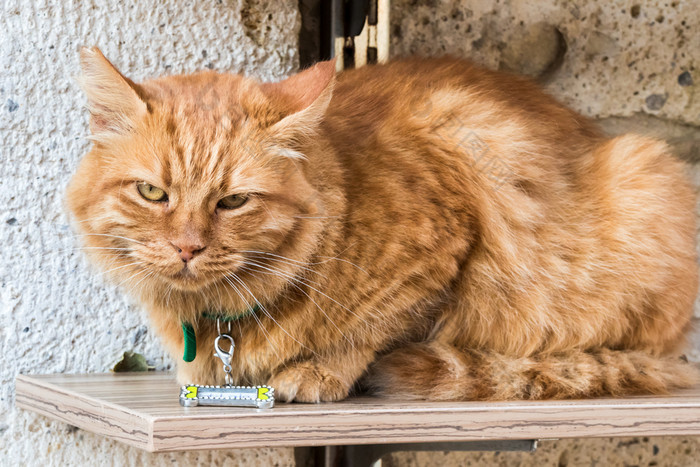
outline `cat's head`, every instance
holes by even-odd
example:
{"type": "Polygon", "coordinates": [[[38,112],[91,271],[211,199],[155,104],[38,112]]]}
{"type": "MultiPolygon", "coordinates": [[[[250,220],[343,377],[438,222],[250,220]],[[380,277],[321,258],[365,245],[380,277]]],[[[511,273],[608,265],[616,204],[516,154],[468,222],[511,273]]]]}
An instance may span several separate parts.
{"type": "MultiPolygon", "coordinates": [[[[333,62],[324,62],[279,83],[264,84],[238,75],[209,72],[160,78],[137,84],[122,75],[96,48],[81,50],[81,84],[88,97],[92,148],[82,161],[68,188],[68,204],[89,255],[126,286],[165,290],[193,291],[232,280],[231,274],[246,274],[244,258],[253,258],[261,265],[267,253],[290,259],[289,265],[309,254],[319,234],[318,217],[324,205],[308,175],[308,155],[303,152],[311,142],[331,97],[335,71],[333,62]]],[[[248,264],[248,274],[256,268],[248,264]]]]}

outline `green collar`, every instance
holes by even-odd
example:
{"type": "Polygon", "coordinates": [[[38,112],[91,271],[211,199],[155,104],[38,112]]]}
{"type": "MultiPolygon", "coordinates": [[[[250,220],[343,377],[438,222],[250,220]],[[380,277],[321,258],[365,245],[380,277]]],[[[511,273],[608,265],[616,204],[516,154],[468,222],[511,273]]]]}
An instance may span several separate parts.
{"type": "MultiPolygon", "coordinates": [[[[196,356],[196,335],[193,327],[191,323],[184,321],[181,324],[183,333],[184,345],[184,349],[183,360],[186,362],[192,362],[196,356]]],[[[242,319],[259,311],[261,305],[257,304],[252,307],[250,307],[244,312],[236,315],[232,315],[222,312],[203,311],[202,315],[203,317],[210,320],[220,320],[224,322],[233,322],[242,319]]]]}

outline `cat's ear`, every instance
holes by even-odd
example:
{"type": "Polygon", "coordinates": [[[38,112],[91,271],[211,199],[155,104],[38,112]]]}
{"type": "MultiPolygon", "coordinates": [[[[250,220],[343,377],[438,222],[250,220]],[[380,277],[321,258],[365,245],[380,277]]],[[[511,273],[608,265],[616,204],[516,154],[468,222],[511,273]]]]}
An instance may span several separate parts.
{"type": "Polygon", "coordinates": [[[82,72],[79,81],[88,98],[88,107],[91,115],[90,124],[92,139],[99,140],[105,137],[127,134],[133,127],[136,121],[148,112],[148,108],[137,85],[120,73],[105,57],[97,47],[88,48],[83,47],[80,52],[80,60],[82,72]]]}
{"type": "Polygon", "coordinates": [[[330,103],[335,83],[336,65],[334,60],[321,62],[281,82],[261,84],[261,89],[273,103],[284,109],[284,117],[269,128],[276,138],[287,140],[296,140],[314,135],[318,125],[322,119],[330,103]]]}

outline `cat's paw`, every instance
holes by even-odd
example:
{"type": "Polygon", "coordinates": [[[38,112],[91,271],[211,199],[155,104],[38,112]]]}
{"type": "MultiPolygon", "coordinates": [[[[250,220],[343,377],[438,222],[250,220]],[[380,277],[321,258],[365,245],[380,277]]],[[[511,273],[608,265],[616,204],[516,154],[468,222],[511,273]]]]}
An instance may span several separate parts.
{"type": "Polygon", "coordinates": [[[352,386],[344,382],[330,371],[322,366],[311,362],[303,362],[281,370],[270,379],[269,383],[275,390],[275,398],[288,402],[292,401],[313,403],[337,401],[347,397],[352,386]]]}

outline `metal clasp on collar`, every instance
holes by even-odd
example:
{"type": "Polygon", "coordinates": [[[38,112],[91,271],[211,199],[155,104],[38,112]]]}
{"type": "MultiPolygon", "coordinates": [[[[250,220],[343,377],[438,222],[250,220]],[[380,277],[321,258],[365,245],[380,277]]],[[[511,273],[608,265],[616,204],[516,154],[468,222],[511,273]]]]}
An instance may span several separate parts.
{"type": "Polygon", "coordinates": [[[216,355],[222,362],[226,366],[230,366],[233,357],[235,346],[234,341],[232,337],[226,334],[222,334],[217,336],[215,340],[215,345],[216,355]],[[228,339],[230,343],[230,347],[228,351],[224,350],[220,344],[220,340],[223,338],[228,339]]]}
{"type": "MultiPolygon", "coordinates": [[[[215,356],[221,360],[223,364],[223,369],[225,373],[225,382],[227,386],[231,386],[233,382],[231,373],[232,369],[231,364],[235,348],[235,343],[233,338],[228,334],[222,333],[220,327],[220,320],[217,318],[217,329],[218,335],[215,340],[215,356]],[[221,345],[219,341],[223,338],[228,339],[230,343],[230,346],[227,352],[221,345]]],[[[228,326],[228,333],[231,333],[231,324],[229,321],[228,326]]]]}

